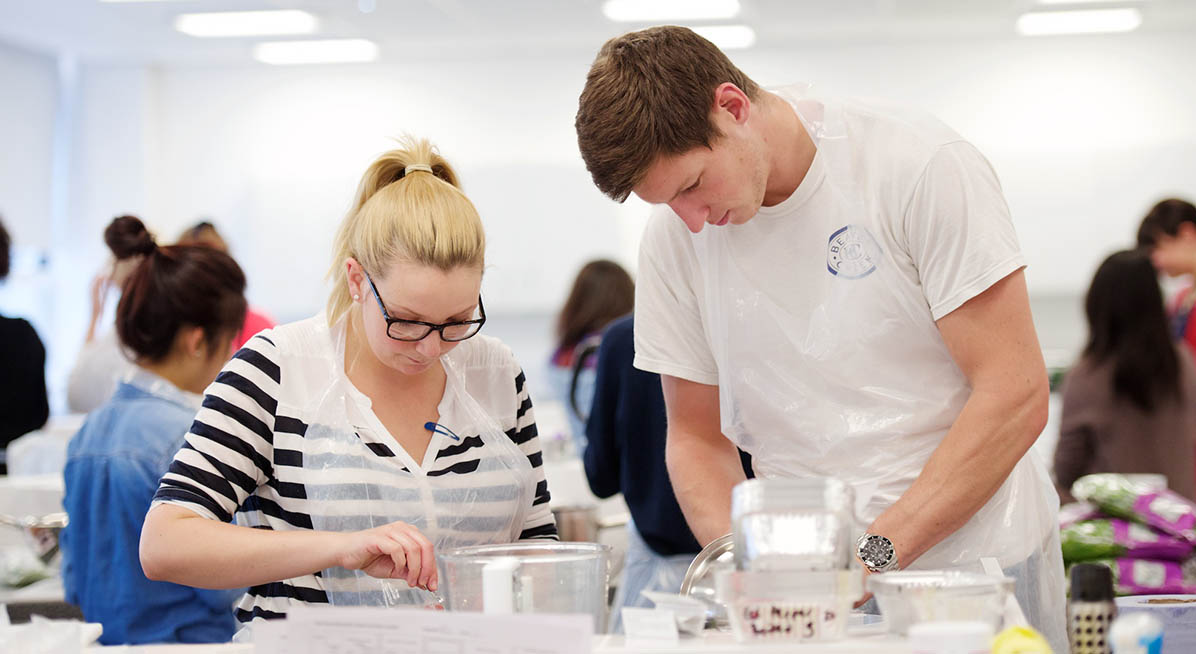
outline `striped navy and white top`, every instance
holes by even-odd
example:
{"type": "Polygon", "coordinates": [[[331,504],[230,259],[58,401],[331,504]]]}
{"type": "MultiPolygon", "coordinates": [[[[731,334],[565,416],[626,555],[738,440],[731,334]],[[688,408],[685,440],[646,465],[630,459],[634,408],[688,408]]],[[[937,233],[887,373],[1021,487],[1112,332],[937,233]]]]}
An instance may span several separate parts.
{"type": "MultiPolygon", "coordinates": [[[[351,386],[343,372],[343,324],[330,329],[323,315],[263,331],[236,353],[209,388],[184,444],[162,480],[153,502],[183,506],[204,517],[263,529],[363,529],[400,519],[417,527],[438,547],[556,538],[532,407],[523,373],[509,349],[496,339],[480,335],[463,342],[445,356],[448,379],[438,418],[447,433],[434,433],[423,460],[417,462],[395,442],[370,408],[370,399],[351,386]],[[498,429],[478,426],[483,421],[498,429]]],[[[235,610],[239,621],[281,618],[294,603],[327,603],[334,583],[323,571],[250,588],[235,610]]]]}

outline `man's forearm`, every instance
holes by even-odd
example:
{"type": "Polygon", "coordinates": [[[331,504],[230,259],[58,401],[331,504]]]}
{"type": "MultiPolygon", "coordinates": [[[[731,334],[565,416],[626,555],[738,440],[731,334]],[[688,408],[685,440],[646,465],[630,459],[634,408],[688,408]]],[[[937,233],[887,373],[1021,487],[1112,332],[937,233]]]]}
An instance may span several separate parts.
{"type": "Polygon", "coordinates": [[[731,531],[730,515],[732,487],[746,478],[735,445],[719,435],[718,439],[704,439],[676,432],[670,428],[666,448],[666,458],[671,482],[679,504],[697,541],[704,546],[711,541],[731,531]]]}
{"type": "Polygon", "coordinates": [[[905,568],[932,547],[964,525],[997,491],[1040,433],[1045,423],[1048,399],[1044,380],[1042,388],[1034,387],[1012,403],[1005,394],[975,390],[957,420],[909,489],[869,527],[869,532],[887,536],[895,544],[900,565],[905,568]]]}

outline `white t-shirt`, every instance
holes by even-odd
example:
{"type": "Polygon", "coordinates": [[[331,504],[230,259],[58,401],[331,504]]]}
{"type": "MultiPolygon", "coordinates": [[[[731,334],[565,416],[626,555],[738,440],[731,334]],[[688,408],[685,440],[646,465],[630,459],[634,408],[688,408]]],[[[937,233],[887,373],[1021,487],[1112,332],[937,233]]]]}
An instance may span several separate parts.
{"type": "Polygon", "coordinates": [[[68,378],[67,397],[68,410],[73,413],[88,413],[100,407],[111,398],[119,382],[135,371],[135,366],[125,354],[115,329],[110,329],[89,343],[83,344],[68,378]]]}
{"type": "MultiPolygon", "coordinates": [[[[705,228],[695,236],[666,205],[655,209],[642,241],[637,284],[635,342],[637,368],[719,387],[723,434],[750,453],[758,476],[830,475],[845,479],[856,488],[860,518],[871,521],[904,493],[957,418],[971,390],[943,342],[934,322],[1025,265],[996,174],[978,150],[932,116],[908,109],[854,101],[818,101],[800,97],[797,89],[775,90],[794,105],[819,149],[808,173],[794,193],[778,205],[762,208],[748,224],[705,228]]],[[[983,513],[998,513],[1013,495],[1006,483],[983,513]]],[[[953,561],[950,552],[931,550],[919,564],[953,561]]],[[[1012,563],[1022,556],[996,544],[997,553],[1012,563]]]]}

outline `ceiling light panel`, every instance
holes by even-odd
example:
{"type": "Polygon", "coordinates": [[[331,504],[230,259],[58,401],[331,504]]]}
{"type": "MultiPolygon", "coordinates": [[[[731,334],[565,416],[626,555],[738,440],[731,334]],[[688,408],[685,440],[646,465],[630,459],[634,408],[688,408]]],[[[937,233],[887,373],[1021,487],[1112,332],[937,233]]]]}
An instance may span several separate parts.
{"type": "Polygon", "coordinates": [[[669,21],[676,22],[696,20],[724,20],[737,16],[741,10],[739,0],[607,0],[603,5],[603,13],[608,19],[618,22],[656,22],[669,21]]]}
{"type": "Polygon", "coordinates": [[[315,17],[308,12],[296,10],[279,10],[273,11],[218,12],[180,14],[175,21],[175,28],[179,31],[192,36],[201,37],[235,37],[269,35],[289,35],[310,34],[316,31],[318,23],[315,17]]]}

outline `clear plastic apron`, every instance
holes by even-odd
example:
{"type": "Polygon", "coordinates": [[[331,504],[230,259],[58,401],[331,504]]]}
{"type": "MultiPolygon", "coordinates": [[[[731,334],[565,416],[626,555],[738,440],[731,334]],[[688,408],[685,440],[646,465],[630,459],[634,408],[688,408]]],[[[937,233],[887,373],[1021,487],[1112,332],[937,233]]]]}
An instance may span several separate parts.
{"type": "MultiPolygon", "coordinates": [[[[406,457],[378,457],[356,434],[369,409],[362,406],[343,371],[344,353],[344,323],[330,330],[319,320],[309,333],[295,334],[294,352],[319,352],[321,348],[334,347],[336,355],[325,379],[303,381],[323,388],[305,396],[321,399],[302,414],[306,424],[304,468],[311,471],[306,487],[314,530],[343,532],[364,530],[399,521],[413,525],[433,543],[434,551],[459,546],[517,541],[536,489],[530,463],[493,417],[468,392],[466,380],[503,383],[506,370],[477,368],[467,371],[459,347],[440,358],[447,377],[445,395],[455,418],[467,417],[452,426],[460,441],[441,442],[449,437],[435,434],[429,448],[458,444],[472,438],[481,438],[482,446],[468,450],[481,458],[476,470],[429,477],[424,470],[405,465],[406,457]],[[337,479],[354,478],[354,483],[321,483],[322,472],[337,471],[337,479]]],[[[433,605],[437,598],[430,592],[408,586],[403,579],[377,579],[360,571],[334,567],[320,572],[330,604],[371,606],[433,605]]],[[[393,441],[384,444],[397,453],[401,446],[393,441]]],[[[512,378],[504,381],[514,391],[512,378]]],[[[398,395],[388,401],[403,401],[398,395]]]]}
{"type": "MultiPolygon", "coordinates": [[[[756,474],[762,477],[835,476],[854,486],[858,515],[870,522],[905,492],[943,438],[971,393],[966,378],[948,354],[920,288],[899,275],[896,254],[883,245],[882,203],[856,180],[866,179],[861,149],[852,147],[841,104],[802,97],[803,89],[784,90],[818,148],[816,164],[803,182],[816,186],[808,201],[817,203],[795,220],[759,215],[753,221],[769,221],[767,237],[748,243],[735,239],[731,228],[705,230],[694,237],[709,311],[703,318],[719,373],[720,407],[723,433],[752,456],[756,474]],[[887,354],[897,348],[926,364],[914,371],[886,363],[887,354]],[[826,258],[810,265],[811,237],[826,258]],[[926,393],[927,388],[953,388],[950,392],[926,393]],[[867,371],[867,383],[860,384],[859,371],[867,371]],[[767,269],[768,279],[753,279],[767,269]]],[[[1034,624],[1048,633],[1063,628],[1063,573],[1057,533],[1058,499],[1042,461],[1032,452],[1023,457],[994,497],[965,525],[914,562],[916,568],[981,570],[979,558],[994,556],[1006,570],[1018,571],[1029,560],[1038,578],[1019,579],[1019,598],[1034,624]]]]}

